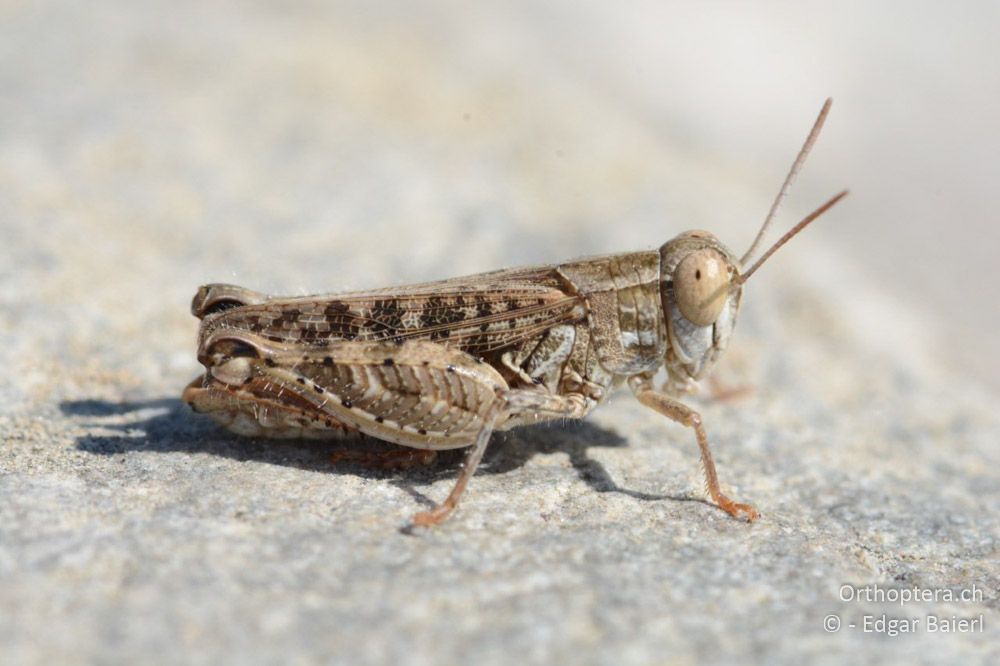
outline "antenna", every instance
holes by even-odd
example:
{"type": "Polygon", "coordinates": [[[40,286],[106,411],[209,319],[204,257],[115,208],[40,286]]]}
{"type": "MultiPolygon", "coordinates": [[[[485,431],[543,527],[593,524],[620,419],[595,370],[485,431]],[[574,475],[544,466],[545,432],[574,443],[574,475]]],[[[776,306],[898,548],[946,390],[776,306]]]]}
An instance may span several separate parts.
{"type": "Polygon", "coordinates": [[[803,229],[837,203],[850,192],[847,190],[843,190],[807,216],[786,233],[757,260],[750,269],[743,273],[733,280],[734,285],[740,285],[746,282],[753,273],[772,255],[782,246],[803,229]]]}
{"type": "MultiPolygon", "coordinates": [[[[751,246],[740,260],[740,265],[745,265],[759,245],[789,190],[795,178],[817,139],[832,105],[832,98],[827,98],[808,136],[791,167],[766,217],[751,246]]],[[[837,201],[831,201],[815,215],[817,215],[837,201]]],[[[772,248],[769,254],[776,250],[777,246],[772,248]]],[[[787,241],[787,237],[777,245],[787,241]]],[[[845,192],[834,199],[839,199],[845,192]]]]}

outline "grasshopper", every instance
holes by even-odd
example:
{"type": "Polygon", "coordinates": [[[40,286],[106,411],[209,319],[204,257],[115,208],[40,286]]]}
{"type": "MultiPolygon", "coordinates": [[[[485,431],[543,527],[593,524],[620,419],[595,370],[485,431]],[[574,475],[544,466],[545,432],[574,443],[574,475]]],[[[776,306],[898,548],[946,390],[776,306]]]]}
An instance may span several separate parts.
{"type": "Polygon", "coordinates": [[[751,505],[734,501],[722,493],[701,416],[678,399],[689,386],[705,375],[726,348],[735,325],[744,283],[778,248],[847,194],[844,190],[801,221],[744,271],[817,137],[832,104],[827,99],[750,249],[739,260],[712,233],[688,230],[654,250],[580,259],[554,265],[515,268],[415,285],[328,295],[272,297],[233,285],[211,284],[201,287],[192,301],[192,313],[200,319],[198,358],[207,371],[188,385],[182,397],[195,411],[208,414],[237,434],[270,437],[322,437],[357,432],[423,452],[470,447],[456,484],[443,503],[413,516],[412,525],[429,526],[445,520],[453,511],[482,458],[493,431],[549,420],[583,418],[607,397],[612,388],[626,382],[641,404],[693,430],[700,452],[708,495],[726,513],[752,521],[759,515],[751,505]],[[669,380],[658,391],[652,378],[663,367],[669,380]]]}

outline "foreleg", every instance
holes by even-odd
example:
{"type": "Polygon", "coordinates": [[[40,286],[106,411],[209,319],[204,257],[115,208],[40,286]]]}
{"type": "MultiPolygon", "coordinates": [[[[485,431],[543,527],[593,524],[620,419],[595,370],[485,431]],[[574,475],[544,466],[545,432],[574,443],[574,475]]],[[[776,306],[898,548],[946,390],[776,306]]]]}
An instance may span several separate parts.
{"type": "Polygon", "coordinates": [[[650,379],[641,376],[630,379],[630,385],[637,399],[644,405],[651,408],[674,421],[693,429],[699,446],[707,490],[712,499],[724,510],[736,518],[742,513],[751,522],[760,516],[751,505],[735,502],[722,493],[713,459],[700,414],[694,410],[665,394],[655,390],[650,379]]]}

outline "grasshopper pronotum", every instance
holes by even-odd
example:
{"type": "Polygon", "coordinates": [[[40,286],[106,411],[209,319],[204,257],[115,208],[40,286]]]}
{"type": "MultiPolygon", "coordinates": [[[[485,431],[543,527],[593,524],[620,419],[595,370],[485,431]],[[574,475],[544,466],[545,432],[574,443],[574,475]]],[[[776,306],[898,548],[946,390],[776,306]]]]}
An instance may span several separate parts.
{"type": "Polygon", "coordinates": [[[842,191],[801,221],[744,271],[822,127],[832,101],[827,99],[750,249],[738,260],[712,233],[685,231],[656,250],[581,259],[555,265],[515,268],[423,284],[330,295],[276,298],[231,285],[211,284],[198,289],[191,310],[200,320],[198,358],[207,371],[187,387],[182,398],[198,412],[207,413],[236,433],[272,437],[330,436],[356,431],[403,446],[427,451],[471,447],[455,486],[443,504],[414,516],[413,525],[434,525],[449,517],[479,463],[493,431],[552,419],[583,418],[617,385],[626,381],[639,402],[695,431],[709,495],[727,513],[753,520],[759,516],[751,505],[735,502],[722,493],[700,415],[677,399],[689,383],[704,376],[727,345],[738,313],[743,284],[778,248],[848,193],[842,191]],[[661,391],[653,387],[653,376],[664,366],[669,380],[661,391]]]}

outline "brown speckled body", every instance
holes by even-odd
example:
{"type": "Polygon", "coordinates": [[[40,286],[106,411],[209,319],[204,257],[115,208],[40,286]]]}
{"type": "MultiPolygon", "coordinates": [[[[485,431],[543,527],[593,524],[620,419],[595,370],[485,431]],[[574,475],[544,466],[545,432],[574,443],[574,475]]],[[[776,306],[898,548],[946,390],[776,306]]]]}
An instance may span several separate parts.
{"type": "MultiPolygon", "coordinates": [[[[389,377],[371,377],[371,373],[388,371],[383,367],[363,375],[356,359],[366,354],[376,361],[397,363],[395,370],[402,373],[401,353],[410,354],[416,341],[428,342],[418,348],[432,361],[437,348],[444,365],[486,365],[498,375],[504,389],[576,397],[577,416],[583,416],[604,399],[615,380],[657,370],[663,363],[668,346],[668,323],[663,315],[663,289],[660,272],[662,250],[577,260],[553,267],[513,269],[412,286],[326,296],[274,298],[227,284],[201,287],[191,307],[201,319],[199,358],[210,371],[190,385],[185,399],[199,411],[208,412],[239,433],[269,436],[333,436],[359,428],[356,420],[326,413],[292,384],[299,376],[322,387],[345,378],[336,373],[351,370],[353,381],[381,385],[388,396],[392,386],[389,377]],[[229,356],[216,353],[225,342],[238,343],[276,365],[262,365],[261,373],[245,384],[221,382],[211,371],[229,356]],[[276,376],[282,372],[297,374],[279,382],[276,376]],[[353,350],[351,364],[346,364],[346,350],[353,350]],[[326,367],[315,359],[334,358],[326,367]]],[[[398,434],[374,427],[368,434],[401,444],[423,448],[452,448],[470,445],[472,439],[464,429],[453,429],[449,438],[418,441],[403,437],[402,425],[398,434]]],[[[510,415],[498,428],[566,416],[559,411],[510,415]]],[[[425,376],[411,383],[415,391],[426,396],[440,394],[440,385],[425,376]]]]}
{"type": "Polygon", "coordinates": [[[472,469],[492,431],[551,419],[584,417],[606,397],[613,385],[628,379],[636,393],[653,391],[649,380],[664,363],[675,388],[704,373],[725,345],[739,304],[739,288],[726,296],[728,304],[720,326],[694,327],[676,311],[670,272],[664,272],[693,250],[710,248],[725,260],[730,277],[738,274],[736,260],[713,236],[689,231],[658,250],[583,259],[554,266],[519,268],[417,285],[322,296],[274,298],[232,285],[212,284],[198,289],[191,311],[202,320],[199,336],[199,357],[207,372],[188,386],[183,397],[196,411],[207,413],[238,434],[277,437],[325,437],[360,432],[404,446],[433,450],[475,446],[480,450],[466,470],[472,469]]]}

